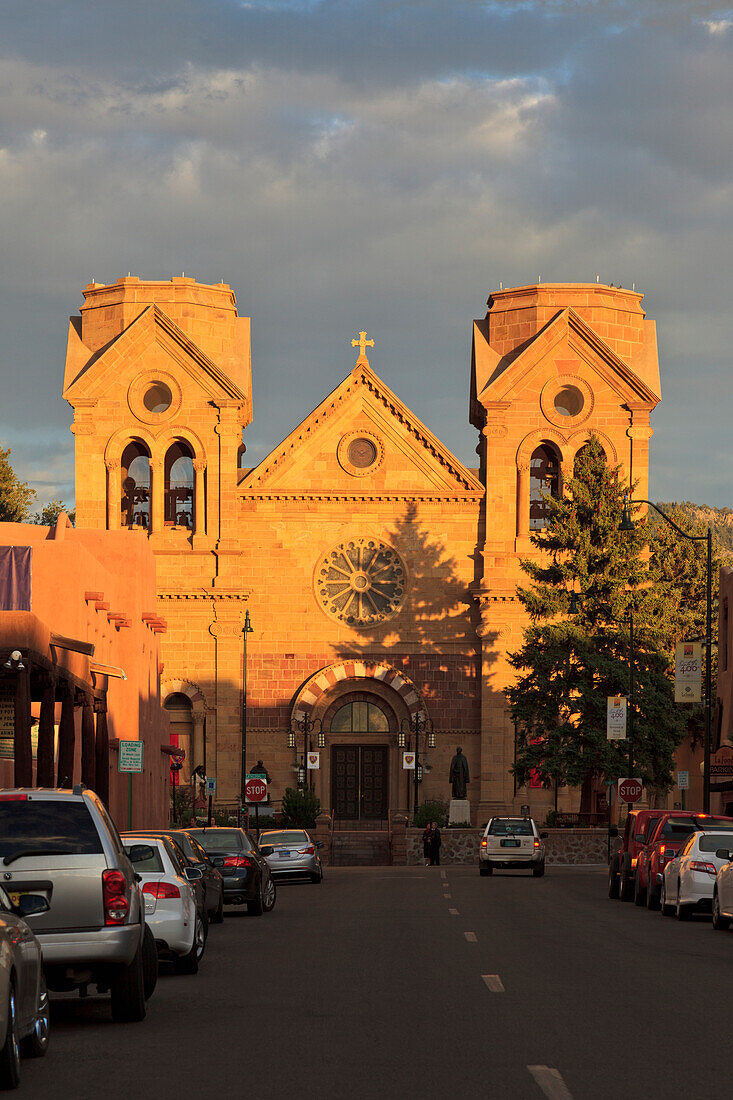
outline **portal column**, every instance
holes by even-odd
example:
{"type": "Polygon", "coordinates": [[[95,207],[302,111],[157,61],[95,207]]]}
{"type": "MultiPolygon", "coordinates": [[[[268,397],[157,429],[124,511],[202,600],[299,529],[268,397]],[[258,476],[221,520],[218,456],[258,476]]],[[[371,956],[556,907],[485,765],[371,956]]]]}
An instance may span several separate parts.
{"type": "Polygon", "coordinates": [[[163,459],[151,459],[150,465],[151,479],[151,529],[154,534],[158,535],[162,534],[164,527],[164,468],[163,459]]]}
{"type": "Polygon", "coordinates": [[[205,459],[194,459],[193,466],[195,479],[194,498],[194,536],[201,536],[205,534],[206,530],[206,521],[205,478],[206,463],[205,459]]]}
{"type": "Polygon", "coordinates": [[[120,530],[121,499],[122,495],[121,486],[121,466],[119,461],[106,460],[107,476],[107,530],[120,530]]]}
{"type": "Polygon", "coordinates": [[[528,538],[530,531],[530,462],[522,462],[517,465],[518,476],[517,499],[517,538],[528,538]]]}

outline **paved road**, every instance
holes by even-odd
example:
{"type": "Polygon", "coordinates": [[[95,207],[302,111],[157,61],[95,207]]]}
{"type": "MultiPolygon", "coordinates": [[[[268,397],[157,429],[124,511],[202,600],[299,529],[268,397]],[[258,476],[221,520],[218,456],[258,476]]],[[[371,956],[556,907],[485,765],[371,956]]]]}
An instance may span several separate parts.
{"type": "Polygon", "coordinates": [[[229,910],[224,926],[211,928],[207,954],[198,977],[162,976],[144,1024],[113,1025],[102,999],[55,1001],[51,1049],[43,1062],[24,1062],[21,1095],[129,1100],[130,1096],[217,1098],[411,1098],[496,1098],[500,1100],[591,1100],[682,1097],[699,1100],[727,1095],[731,1089],[726,1055],[733,1028],[733,933],[714,933],[705,919],[684,924],[605,898],[605,876],[597,870],[549,870],[544,880],[508,871],[483,880],[473,867],[330,869],[323,886],[281,884],[275,912],[257,919],[229,910]]]}

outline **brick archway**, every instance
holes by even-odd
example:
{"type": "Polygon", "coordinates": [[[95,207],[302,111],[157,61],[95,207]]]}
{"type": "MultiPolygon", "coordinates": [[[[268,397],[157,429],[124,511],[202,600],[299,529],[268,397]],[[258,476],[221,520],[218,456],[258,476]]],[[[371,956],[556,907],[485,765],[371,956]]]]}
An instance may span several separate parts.
{"type": "Polygon", "coordinates": [[[354,659],[342,661],[325,667],[313,675],[303,684],[295,698],[292,709],[292,718],[300,722],[306,715],[310,717],[322,701],[322,696],[343,681],[357,682],[362,681],[364,687],[368,687],[369,683],[378,683],[390,688],[398,694],[411,717],[416,713],[428,717],[425,703],[412,680],[402,672],[385,663],[370,663],[354,659]]]}

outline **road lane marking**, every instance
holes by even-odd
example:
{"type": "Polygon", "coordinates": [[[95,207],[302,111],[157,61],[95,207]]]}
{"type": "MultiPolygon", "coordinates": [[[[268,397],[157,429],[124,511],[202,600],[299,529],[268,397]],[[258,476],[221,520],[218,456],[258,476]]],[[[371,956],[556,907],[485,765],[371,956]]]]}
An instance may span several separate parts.
{"type": "Polygon", "coordinates": [[[505,988],[498,974],[483,974],[482,978],[487,987],[491,992],[500,993],[505,992],[505,988]]]}
{"type": "Polygon", "coordinates": [[[455,908],[449,908],[448,912],[452,915],[459,915],[459,911],[455,908]]]}
{"type": "Polygon", "coordinates": [[[450,893],[445,893],[444,895],[444,899],[447,900],[453,899],[452,898],[452,894],[450,893]]]}
{"type": "Polygon", "coordinates": [[[447,873],[445,870],[441,870],[440,873],[440,875],[441,879],[445,879],[447,877],[447,873]]]}
{"type": "Polygon", "coordinates": [[[464,935],[467,941],[467,942],[476,943],[478,938],[474,932],[464,932],[464,935]]]}
{"type": "Polygon", "coordinates": [[[551,1100],[572,1100],[572,1096],[558,1070],[544,1065],[528,1065],[527,1068],[544,1094],[551,1100]]]}

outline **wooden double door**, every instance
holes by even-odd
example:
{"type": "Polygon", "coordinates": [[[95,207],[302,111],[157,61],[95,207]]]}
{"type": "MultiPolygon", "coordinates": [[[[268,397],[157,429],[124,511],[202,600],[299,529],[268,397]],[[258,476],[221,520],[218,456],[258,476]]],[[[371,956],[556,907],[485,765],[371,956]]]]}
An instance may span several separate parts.
{"type": "Polygon", "coordinates": [[[388,811],[388,746],[350,745],[332,745],[331,754],[331,805],[337,819],[365,820],[386,819],[388,811]]]}

